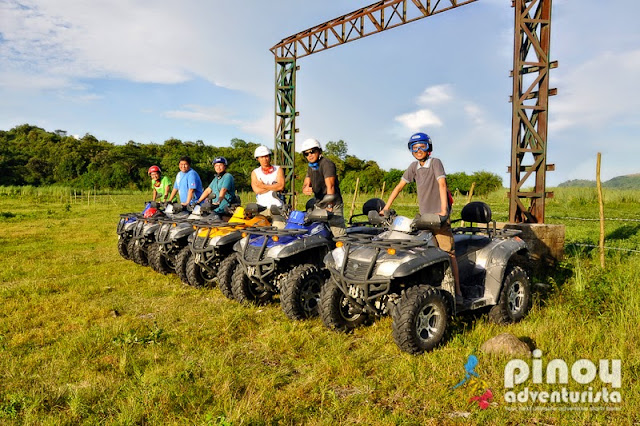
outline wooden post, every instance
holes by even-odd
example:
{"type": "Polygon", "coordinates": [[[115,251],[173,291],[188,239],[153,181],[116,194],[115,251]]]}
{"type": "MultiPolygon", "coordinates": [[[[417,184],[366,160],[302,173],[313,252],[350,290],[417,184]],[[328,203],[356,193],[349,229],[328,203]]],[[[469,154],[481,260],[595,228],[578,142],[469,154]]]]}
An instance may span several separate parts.
{"type": "Polygon", "coordinates": [[[470,188],[467,199],[467,203],[470,203],[472,198],[475,186],[475,184],[477,183],[473,182],[470,188]]]}
{"type": "Polygon", "coordinates": [[[604,244],[604,211],[603,196],[600,176],[601,162],[601,154],[599,151],[597,154],[596,176],[596,180],[599,203],[600,229],[599,247],[600,251],[600,264],[603,269],[605,267],[604,244]]]}
{"type": "Polygon", "coordinates": [[[349,221],[353,215],[354,208],[359,186],[359,177],[357,177],[356,181],[356,185],[354,191],[352,202],[349,215],[349,221]]]}
{"type": "Polygon", "coordinates": [[[380,197],[380,199],[383,199],[384,194],[385,190],[386,181],[383,181],[380,197]]]}

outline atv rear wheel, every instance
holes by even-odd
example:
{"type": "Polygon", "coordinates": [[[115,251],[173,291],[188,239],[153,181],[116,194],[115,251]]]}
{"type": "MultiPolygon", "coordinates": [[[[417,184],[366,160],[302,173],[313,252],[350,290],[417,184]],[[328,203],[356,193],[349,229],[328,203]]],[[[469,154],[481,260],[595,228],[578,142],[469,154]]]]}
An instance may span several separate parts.
{"type": "Polygon", "coordinates": [[[226,258],[221,262],[217,272],[217,276],[218,286],[223,294],[225,296],[229,299],[233,300],[234,296],[232,288],[232,284],[233,274],[235,269],[238,265],[237,254],[233,253],[226,258]]]}
{"type": "Polygon", "coordinates": [[[370,316],[362,312],[360,308],[356,307],[351,304],[346,296],[338,286],[334,279],[329,278],[322,287],[320,294],[320,315],[325,326],[338,331],[348,332],[368,322],[370,316]]]}
{"type": "Polygon", "coordinates": [[[403,351],[413,354],[418,354],[426,351],[430,351],[441,342],[445,335],[449,319],[449,311],[447,302],[440,291],[428,285],[419,285],[405,290],[395,308],[391,310],[393,322],[393,337],[395,342],[403,351]]]}
{"type": "Polygon", "coordinates": [[[280,298],[281,305],[285,313],[290,319],[299,320],[311,317],[318,316],[320,292],[326,278],[321,270],[315,264],[304,264],[295,267],[287,274],[281,285],[280,298]]]}
{"type": "Polygon", "coordinates": [[[207,287],[211,288],[216,286],[215,278],[215,274],[211,273],[199,264],[195,262],[195,257],[193,254],[187,259],[186,272],[189,284],[195,287],[207,287]]]}
{"type": "Polygon", "coordinates": [[[247,276],[242,265],[238,264],[233,272],[232,281],[232,291],[235,300],[242,303],[252,302],[258,304],[263,304],[271,300],[273,296],[271,292],[262,289],[247,276]]]}
{"type": "Polygon", "coordinates": [[[153,243],[148,250],[148,256],[149,264],[153,270],[157,272],[165,275],[171,273],[173,271],[165,256],[160,252],[160,243],[153,243]]]}
{"type": "Polygon", "coordinates": [[[530,279],[526,271],[521,266],[509,266],[505,272],[498,304],[493,307],[489,313],[489,319],[496,324],[502,324],[513,323],[519,321],[526,316],[530,309],[531,305],[531,290],[530,279]]]}
{"type": "Polygon", "coordinates": [[[131,259],[127,248],[129,240],[124,237],[120,236],[119,236],[117,245],[119,254],[124,258],[124,259],[129,260],[131,259]]]}
{"type": "Polygon", "coordinates": [[[186,270],[188,261],[192,257],[190,248],[188,246],[184,246],[178,253],[176,257],[175,271],[178,276],[185,285],[190,285],[189,279],[188,279],[186,270]]]}

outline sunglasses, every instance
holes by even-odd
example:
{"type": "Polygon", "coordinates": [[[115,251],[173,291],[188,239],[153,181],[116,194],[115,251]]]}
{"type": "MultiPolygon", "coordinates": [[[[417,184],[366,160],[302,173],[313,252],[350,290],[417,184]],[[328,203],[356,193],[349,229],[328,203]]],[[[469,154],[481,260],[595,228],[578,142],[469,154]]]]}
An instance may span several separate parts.
{"type": "Polygon", "coordinates": [[[306,157],[319,151],[315,150],[317,149],[313,149],[311,150],[305,151],[304,150],[303,155],[306,157]]]}
{"type": "Polygon", "coordinates": [[[411,151],[414,153],[416,153],[420,151],[426,152],[428,151],[428,147],[424,146],[415,146],[415,145],[411,147],[411,151]]]}

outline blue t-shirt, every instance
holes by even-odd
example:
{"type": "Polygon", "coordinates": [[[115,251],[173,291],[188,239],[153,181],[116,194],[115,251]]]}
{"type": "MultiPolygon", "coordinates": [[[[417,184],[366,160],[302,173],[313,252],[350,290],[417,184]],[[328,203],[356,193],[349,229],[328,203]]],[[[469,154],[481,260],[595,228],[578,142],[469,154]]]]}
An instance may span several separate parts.
{"type": "Polygon", "coordinates": [[[175,184],[178,189],[180,200],[182,203],[186,202],[188,195],[189,189],[195,189],[191,201],[193,202],[197,201],[202,194],[203,190],[201,179],[196,171],[191,169],[185,173],[179,172],[176,177],[175,184]]]}
{"type": "Polygon", "coordinates": [[[219,214],[225,212],[225,208],[233,201],[236,195],[235,192],[235,185],[233,176],[229,173],[224,173],[221,177],[217,176],[212,180],[209,186],[215,196],[214,203],[220,203],[218,207],[213,211],[219,214]],[[222,188],[226,188],[227,192],[226,192],[223,200],[219,200],[219,195],[222,188]]]}

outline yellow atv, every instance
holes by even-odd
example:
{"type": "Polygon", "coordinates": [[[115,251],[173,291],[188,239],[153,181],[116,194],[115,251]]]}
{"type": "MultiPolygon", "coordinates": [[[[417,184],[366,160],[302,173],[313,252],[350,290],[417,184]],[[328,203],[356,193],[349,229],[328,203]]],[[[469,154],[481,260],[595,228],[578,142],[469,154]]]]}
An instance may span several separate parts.
{"type": "Polygon", "coordinates": [[[246,208],[237,207],[228,222],[221,222],[213,223],[205,221],[198,221],[193,224],[195,231],[190,238],[188,247],[189,251],[186,267],[187,284],[197,287],[208,286],[214,286],[216,278],[221,291],[226,297],[233,299],[231,288],[231,278],[237,262],[236,254],[233,250],[234,244],[242,238],[241,230],[250,227],[257,227],[270,226],[270,219],[258,213],[257,205],[249,204],[246,208]]]}

